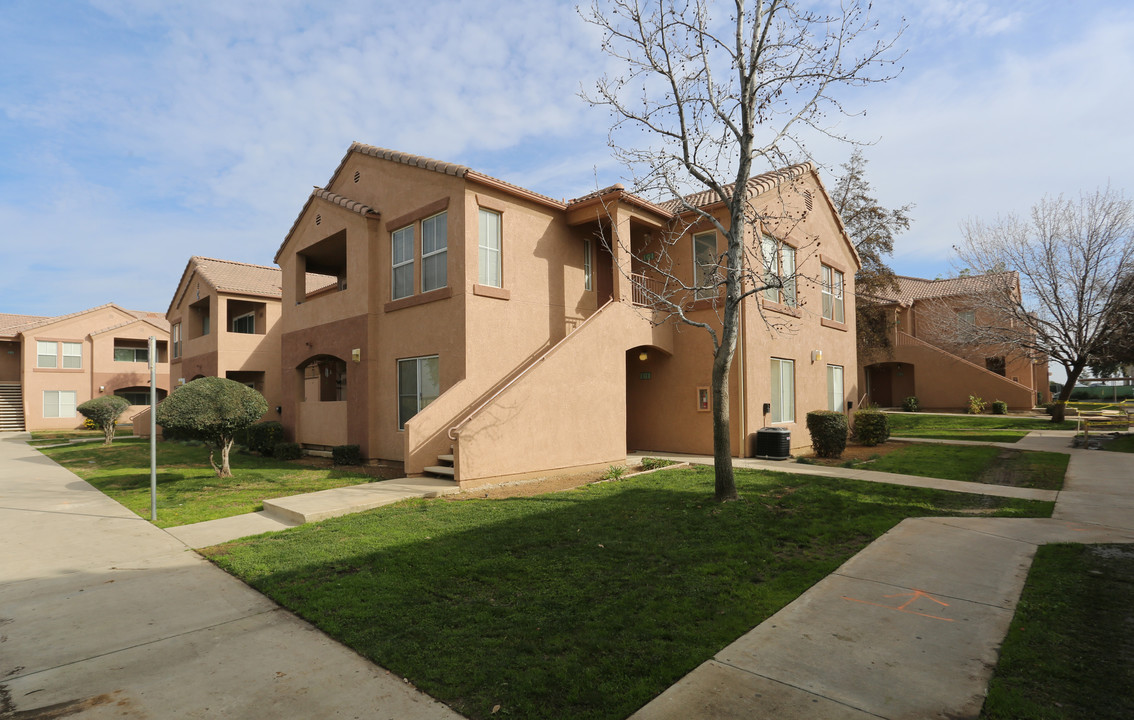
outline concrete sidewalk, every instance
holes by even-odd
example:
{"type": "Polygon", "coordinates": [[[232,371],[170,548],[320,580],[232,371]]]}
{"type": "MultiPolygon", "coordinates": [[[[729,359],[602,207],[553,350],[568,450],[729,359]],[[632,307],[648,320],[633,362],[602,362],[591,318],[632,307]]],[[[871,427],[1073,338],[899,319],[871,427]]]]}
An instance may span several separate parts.
{"type": "Polygon", "coordinates": [[[0,433],[0,650],[0,717],[167,718],[460,718],[456,713],[331,639],[201,558],[172,536],[135,515],[27,445],[25,433],[0,433]]]}
{"type": "MultiPolygon", "coordinates": [[[[898,525],[778,613],[725,648],[633,715],[634,720],[776,718],[780,720],[897,718],[965,718],[978,716],[992,672],[1037,546],[1053,542],[1134,542],[1134,482],[1127,454],[1070,449],[1070,432],[1046,431],[1005,447],[1070,453],[1069,471],[1052,519],[957,518],[909,519],[898,525]]],[[[815,475],[816,466],[760,461],[739,461],[740,465],[815,475]]],[[[961,484],[975,492],[974,483],[932,484],[923,486],[954,490],[961,484]]],[[[907,476],[890,476],[889,482],[905,482],[907,476]]],[[[858,476],[862,480],[885,481],[881,478],[858,476]]]]}

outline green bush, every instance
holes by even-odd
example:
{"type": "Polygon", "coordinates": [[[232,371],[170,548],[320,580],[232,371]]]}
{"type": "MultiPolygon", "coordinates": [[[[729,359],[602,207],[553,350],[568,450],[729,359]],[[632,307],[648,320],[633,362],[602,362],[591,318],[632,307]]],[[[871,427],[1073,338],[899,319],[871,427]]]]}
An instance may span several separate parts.
{"type": "Polygon", "coordinates": [[[302,451],[301,447],[298,443],[290,442],[280,442],[275,445],[273,451],[273,458],[281,460],[294,460],[302,457],[302,451]]]}
{"type": "Polygon", "coordinates": [[[209,461],[219,477],[232,477],[228,458],[236,435],[257,421],[268,409],[267,402],[259,392],[239,382],[220,377],[203,377],[176,388],[157,408],[156,422],[166,430],[172,430],[179,436],[186,436],[202,440],[210,446],[209,461]],[[214,448],[221,451],[221,463],[219,467],[213,460],[214,448]]]}
{"type": "Polygon", "coordinates": [[[904,411],[909,412],[918,412],[920,408],[919,401],[916,396],[908,396],[903,401],[902,406],[904,411]]]}
{"type": "Polygon", "coordinates": [[[992,413],[998,415],[1003,415],[1007,414],[1007,403],[1003,401],[995,400],[991,405],[992,413]]]}
{"type": "Polygon", "coordinates": [[[79,405],[76,410],[86,418],[84,425],[91,423],[104,432],[104,445],[110,445],[113,439],[118,418],[130,405],[126,399],[115,395],[110,395],[91,399],[79,405]]]}
{"type": "Polygon", "coordinates": [[[806,416],[806,424],[811,436],[812,446],[817,456],[824,458],[839,458],[845,449],[847,441],[847,423],[846,416],[839,412],[826,410],[809,411],[806,416]]]}
{"type": "Polygon", "coordinates": [[[245,433],[245,443],[249,450],[265,456],[272,456],[275,446],[284,439],[282,424],[277,421],[266,421],[253,424],[248,427],[245,433]]]}
{"type": "Polygon", "coordinates": [[[979,414],[983,413],[986,407],[986,403],[982,398],[971,395],[969,395],[968,404],[965,411],[969,414],[979,414]]]}
{"type": "Polygon", "coordinates": [[[874,446],[882,443],[890,438],[890,428],[888,418],[885,413],[875,410],[859,410],[854,413],[854,432],[856,441],[865,446],[874,446]]]}
{"type": "Polygon", "coordinates": [[[332,448],[332,459],[334,465],[357,465],[361,464],[361,455],[360,446],[355,444],[349,444],[336,446],[332,448]]]}
{"type": "Polygon", "coordinates": [[[641,460],[641,466],[643,470],[653,470],[669,466],[675,464],[675,461],[661,458],[646,457],[641,460]]]}

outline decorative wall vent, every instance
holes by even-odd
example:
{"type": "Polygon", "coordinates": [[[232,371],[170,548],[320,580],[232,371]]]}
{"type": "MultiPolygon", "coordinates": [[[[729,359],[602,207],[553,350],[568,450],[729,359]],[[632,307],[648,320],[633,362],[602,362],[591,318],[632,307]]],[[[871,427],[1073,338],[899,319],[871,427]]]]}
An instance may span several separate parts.
{"type": "Polygon", "coordinates": [[[358,183],[360,180],[360,173],[359,171],[355,171],[353,178],[355,183],[358,183]]]}
{"type": "Polygon", "coordinates": [[[321,224],[321,214],[317,214],[315,217],[315,223],[317,226],[321,224]]]}
{"type": "Polygon", "coordinates": [[[811,191],[808,190],[803,192],[805,207],[808,212],[812,211],[813,207],[813,196],[811,191]]]}

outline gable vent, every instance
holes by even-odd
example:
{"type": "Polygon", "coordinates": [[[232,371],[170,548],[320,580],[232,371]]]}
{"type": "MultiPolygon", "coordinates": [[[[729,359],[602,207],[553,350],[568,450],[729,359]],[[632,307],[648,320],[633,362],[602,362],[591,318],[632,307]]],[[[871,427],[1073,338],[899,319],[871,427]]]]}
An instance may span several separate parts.
{"type": "Polygon", "coordinates": [[[321,214],[317,214],[315,217],[315,223],[317,226],[321,224],[321,214]]]}
{"type": "Polygon", "coordinates": [[[360,180],[360,173],[359,171],[355,171],[353,178],[355,183],[358,183],[360,180]]]}
{"type": "Polygon", "coordinates": [[[803,192],[806,210],[810,212],[813,208],[813,197],[812,192],[808,190],[803,192]]]}

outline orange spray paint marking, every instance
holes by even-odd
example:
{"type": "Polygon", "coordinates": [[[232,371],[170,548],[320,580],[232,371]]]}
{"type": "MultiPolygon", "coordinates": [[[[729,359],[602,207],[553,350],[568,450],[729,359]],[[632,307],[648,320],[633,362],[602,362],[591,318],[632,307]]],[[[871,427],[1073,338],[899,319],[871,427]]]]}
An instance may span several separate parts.
{"type": "Polygon", "coordinates": [[[925,598],[942,607],[948,607],[949,603],[943,602],[923,591],[915,589],[912,593],[897,594],[891,595],[884,595],[883,598],[903,598],[907,597],[911,598],[901,605],[895,606],[888,605],[842,596],[842,599],[854,602],[876,606],[918,616],[950,622],[955,621],[952,619],[915,611],[907,608],[913,603],[921,598],[925,598]]]}

